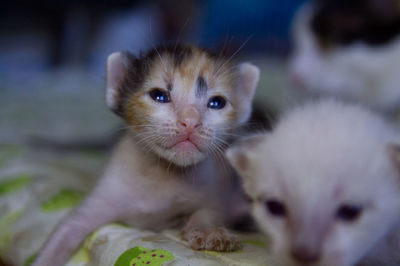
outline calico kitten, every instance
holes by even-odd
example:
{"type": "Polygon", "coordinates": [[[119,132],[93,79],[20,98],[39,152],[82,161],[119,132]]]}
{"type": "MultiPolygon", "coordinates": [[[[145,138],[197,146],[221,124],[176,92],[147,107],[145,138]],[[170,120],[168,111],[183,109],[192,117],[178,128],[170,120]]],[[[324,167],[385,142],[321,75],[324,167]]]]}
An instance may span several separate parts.
{"type": "Polygon", "coordinates": [[[248,63],[236,65],[197,47],[182,45],[172,47],[160,47],[138,57],[125,52],[119,52],[109,55],[107,63],[107,105],[117,114],[124,119],[129,129],[116,148],[102,178],[87,199],[54,230],[33,265],[38,266],[62,265],[93,230],[109,222],[121,222],[137,228],[157,230],[177,225],[184,216],[190,217],[182,234],[192,248],[222,251],[231,251],[240,247],[238,238],[223,227],[223,214],[220,197],[229,189],[222,177],[225,173],[216,158],[224,148],[226,136],[230,135],[231,130],[242,124],[250,117],[252,99],[259,79],[259,69],[248,63]]]}
{"type": "Polygon", "coordinates": [[[398,85],[400,81],[399,69],[400,65],[400,6],[397,0],[314,0],[299,11],[293,23],[293,37],[294,45],[290,65],[290,76],[295,88],[302,89],[317,95],[332,95],[365,104],[377,110],[389,113],[399,110],[400,100],[400,91],[398,85]]]}
{"type": "Polygon", "coordinates": [[[362,265],[398,265],[400,261],[400,157],[399,132],[380,117],[358,106],[329,100],[309,104],[294,110],[284,116],[272,133],[250,137],[227,150],[227,157],[234,167],[242,176],[245,191],[253,201],[253,215],[261,229],[272,238],[272,251],[276,256],[279,265],[301,265],[348,266],[357,264],[362,265]]]}

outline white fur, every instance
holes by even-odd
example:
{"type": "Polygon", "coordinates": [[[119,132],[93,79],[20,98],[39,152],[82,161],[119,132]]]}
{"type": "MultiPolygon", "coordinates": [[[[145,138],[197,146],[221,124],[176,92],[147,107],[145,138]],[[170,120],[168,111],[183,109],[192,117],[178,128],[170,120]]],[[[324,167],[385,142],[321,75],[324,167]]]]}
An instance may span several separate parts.
{"type": "Polygon", "coordinates": [[[392,111],[400,106],[400,77],[399,73],[400,65],[400,37],[382,46],[374,47],[361,43],[355,43],[347,46],[339,47],[332,47],[325,50],[319,46],[315,36],[311,31],[309,24],[313,11],[313,6],[309,4],[303,7],[298,13],[294,21],[293,30],[294,49],[290,64],[290,76],[293,77],[295,87],[301,87],[314,93],[325,95],[334,95],[350,100],[363,103],[373,108],[385,111],[392,111]]]}
{"type": "Polygon", "coordinates": [[[398,238],[390,239],[400,218],[400,178],[392,159],[389,155],[388,146],[398,141],[399,136],[395,129],[378,116],[358,106],[346,105],[332,100],[309,104],[291,112],[283,118],[271,134],[256,137],[258,145],[250,140],[228,150],[227,157],[242,176],[246,193],[253,199],[253,214],[261,229],[271,237],[273,242],[272,250],[284,265],[303,265],[295,262],[290,253],[296,242],[315,249],[322,255],[319,262],[311,265],[340,266],[355,265],[363,257],[365,265],[393,265],[400,262],[400,256],[396,255],[400,250],[398,238]],[[361,216],[355,222],[344,222],[334,217],[341,204],[355,204],[363,206],[361,216]],[[265,203],[269,199],[276,199],[284,203],[288,212],[285,217],[275,217],[268,212],[265,203]]]}

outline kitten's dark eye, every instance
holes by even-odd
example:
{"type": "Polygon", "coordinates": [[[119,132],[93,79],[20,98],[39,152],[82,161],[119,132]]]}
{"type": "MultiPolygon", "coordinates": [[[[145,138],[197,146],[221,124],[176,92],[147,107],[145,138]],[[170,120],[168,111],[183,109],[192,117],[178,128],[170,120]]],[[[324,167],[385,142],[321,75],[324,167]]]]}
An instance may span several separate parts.
{"type": "Polygon", "coordinates": [[[271,215],[279,217],[285,216],[287,212],[285,207],[283,203],[277,200],[273,199],[269,200],[267,200],[265,204],[266,206],[266,208],[271,215]]]}
{"type": "Polygon", "coordinates": [[[341,205],[338,209],[336,213],[336,218],[342,221],[348,222],[352,222],[356,220],[361,215],[362,211],[362,207],[357,205],[341,205]]]}
{"type": "Polygon", "coordinates": [[[150,97],[155,101],[161,103],[166,103],[170,102],[170,98],[168,92],[165,91],[161,89],[155,88],[156,89],[152,89],[149,93],[150,97]]]}
{"type": "Polygon", "coordinates": [[[207,104],[207,107],[213,109],[223,109],[226,104],[226,100],[221,96],[214,96],[210,98],[207,104]]]}

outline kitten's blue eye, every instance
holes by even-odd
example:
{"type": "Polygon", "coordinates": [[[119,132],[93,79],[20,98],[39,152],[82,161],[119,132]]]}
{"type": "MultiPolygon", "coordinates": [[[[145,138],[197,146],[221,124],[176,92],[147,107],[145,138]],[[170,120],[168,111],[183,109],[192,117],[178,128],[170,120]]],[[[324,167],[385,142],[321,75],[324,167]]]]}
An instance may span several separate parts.
{"type": "Polygon", "coordinates": [[[149,93],[150,97],[155,101],[161,103],[166,103],[170,102],[170,98],[168,92],[165,91],[161,89],[155,88],[156,89],[152,89],[149,93]]]}
{"type": "Polygon", "coordinates": [[[356,220],[361,215],[362,211],[362,207],[357,205],[341,205],[338,209],[336,213],[336,218],[343,221],[348,222],[352,222],[356,220]]]}
{"type": "Polygon", "coordinates": [[[210,98],[207,104],[207,107],[213,109],[220,109],[224,108],[226,104],[226,100],[221,96],[214,96],[210,98]]]}

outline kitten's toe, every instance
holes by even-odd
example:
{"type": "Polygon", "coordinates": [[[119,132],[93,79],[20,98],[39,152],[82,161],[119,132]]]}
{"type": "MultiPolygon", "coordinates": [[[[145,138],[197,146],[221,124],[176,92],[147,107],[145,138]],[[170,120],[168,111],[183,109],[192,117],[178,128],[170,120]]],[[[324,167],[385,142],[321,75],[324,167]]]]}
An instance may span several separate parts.
{"type": "Polygon", "coordinates": [[[182,238],[188,241],[189,244],[192,249],[199,250],[205,249],[205,240],[206,236],[204,232],[199,228],[191,228],[193,229],[184,230],[182,233],[182,238]]]}
{"type": "Polygon", "coordinates": [[[239,249],[241,246],[240,242],[239,237],[232,233],[228,230],[224,228],[220,227],[204,227],[200,228],[195,228],[188,230],[183,233],[183,237],[187,240],[191,248],[198,250],[207,250],[224,252],[225,251],[233,251],[239,249]]]}
{"type": "Polygon", "coordinates": [[[233,251],[239,249],[241,246],[240,242],[239,237],[232,233],[228,230],[226,228],[218,227],[212,227],[208,229],[206,242],[206,246],[205,249],[207,250],[220,251],[233,251]]]}

